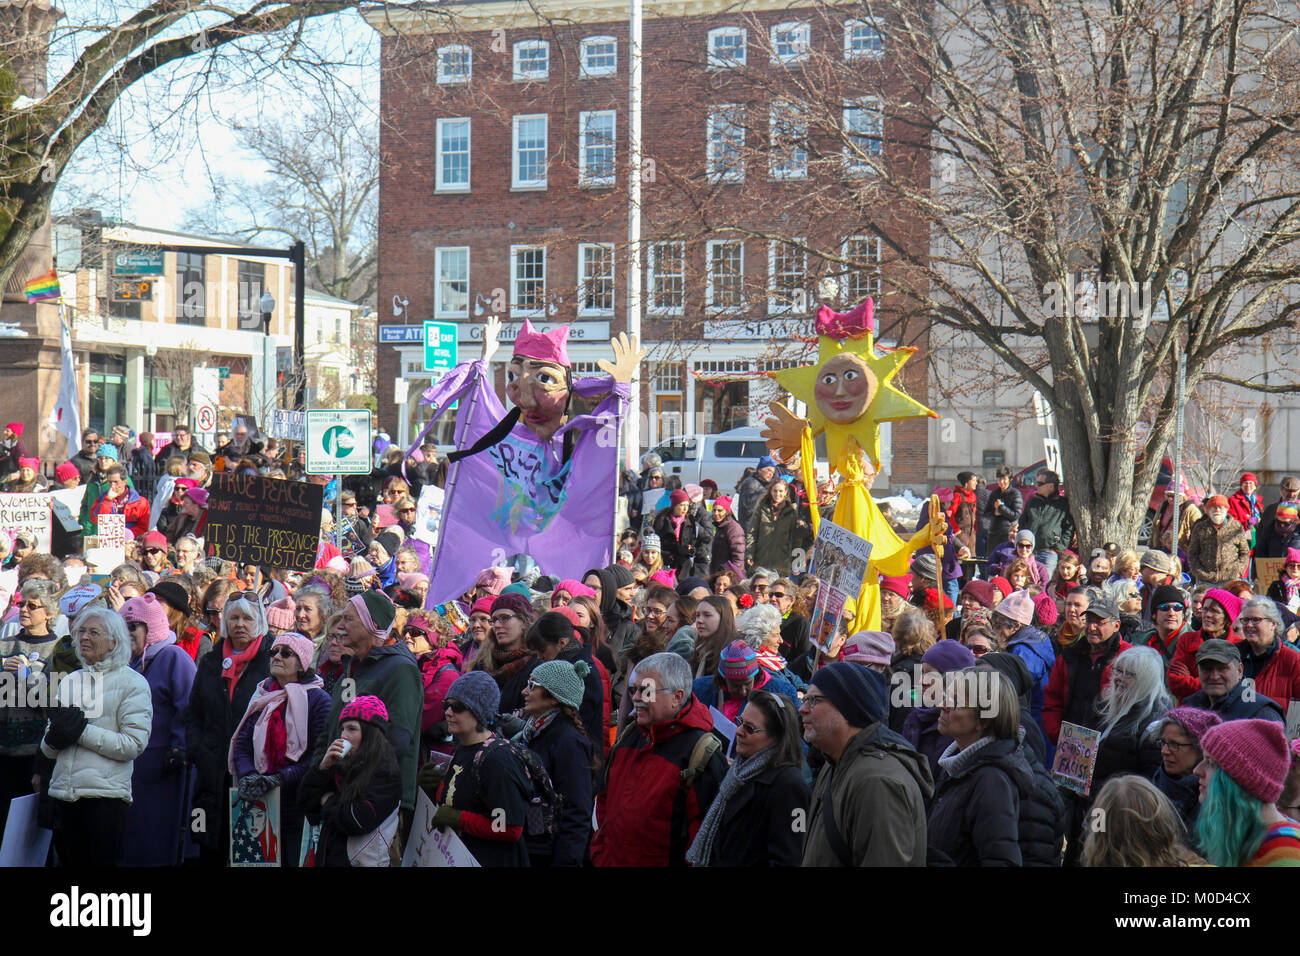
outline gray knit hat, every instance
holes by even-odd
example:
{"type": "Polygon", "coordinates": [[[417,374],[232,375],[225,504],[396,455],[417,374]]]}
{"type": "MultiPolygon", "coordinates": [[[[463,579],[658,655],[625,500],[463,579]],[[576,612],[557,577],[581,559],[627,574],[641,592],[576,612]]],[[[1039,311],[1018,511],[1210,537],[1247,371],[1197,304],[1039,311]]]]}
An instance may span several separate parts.
{"type": "Polygon", "coordinates": [[[578,709],[581,705],[585,690],[584,678],[591,672],[586,662],[580,660],[573,664],[559,659],[541,663],[534,668],[530,675],[531,680],[541,686],[553,697],[563,705],[578,709]]]}
{"type": "Polygon", "coordinates": [[[446,693],[444,698],[458,701],[466,705],[482,725],[488,726],[495,720],[500,706],[500,689],[495,679],[484,671],[470,671],[455,680],[446,693]]]}

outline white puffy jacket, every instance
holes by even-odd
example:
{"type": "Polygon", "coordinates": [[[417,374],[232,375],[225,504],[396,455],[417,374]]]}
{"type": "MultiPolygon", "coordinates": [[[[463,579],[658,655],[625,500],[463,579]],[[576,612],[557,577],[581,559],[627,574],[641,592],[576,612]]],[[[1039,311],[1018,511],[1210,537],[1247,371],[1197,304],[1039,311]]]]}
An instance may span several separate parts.
{"type": "Polygon", "coordinates": [[[85,798],[105,798],[131,800],[133,762],[145,749],[151,732],[153,716],[152,696],[146,678],[128,666],[101,663],[73,672],[59,682],[57,697],[59,704],[81,706],[89,718],[85,729],[77,744],[60,751],[52,749],[42,740],[42,753],[56,759],[49,792],[52,797],[70,802],[85,798]]]}

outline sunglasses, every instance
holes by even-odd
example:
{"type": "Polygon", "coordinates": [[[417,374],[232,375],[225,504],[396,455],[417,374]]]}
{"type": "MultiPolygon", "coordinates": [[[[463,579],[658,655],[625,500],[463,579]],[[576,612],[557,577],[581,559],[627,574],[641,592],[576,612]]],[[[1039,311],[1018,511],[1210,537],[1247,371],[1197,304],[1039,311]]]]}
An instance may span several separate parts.
{"type": "Polygon", "coordinates": [[[289,659],[297,656],[295,653],[288,645],[279,645],[271,651],[270,657],[275,658],[289,659]]]}
{"type": "Polygon", "coordinates": [[[1164,603],[1157,606],[1156,610],[1167,612],[1176,610],[1181,611],[1185,611],[1185,605],[1180,603],[1164,603]]]}
{"type": "Polygon", "coordinates": [[[155,548],[145,548],[147,554],[155,555],[158,554],[166,554],[165,550],[154,547],[155,548]]]}
{"type": "Polygon", "coordinates": [[[205,607],[203,610],[205,615],[210,616],[219,616],[222,612],[222,608],[218,607],[205,607]]]}
{"type": "Polygon", "coordinates": [[[457,700],[447,698],[444,702],[444,711],[452,713],[469,713],[471,709],[464,704],[457,700]]]}
{"type": "Polygon", "coordinates": [[[39,602],[31,601],[19,603],[20,608],[30,611],[40,609],[44,609],[45,605],[39,602]]]}

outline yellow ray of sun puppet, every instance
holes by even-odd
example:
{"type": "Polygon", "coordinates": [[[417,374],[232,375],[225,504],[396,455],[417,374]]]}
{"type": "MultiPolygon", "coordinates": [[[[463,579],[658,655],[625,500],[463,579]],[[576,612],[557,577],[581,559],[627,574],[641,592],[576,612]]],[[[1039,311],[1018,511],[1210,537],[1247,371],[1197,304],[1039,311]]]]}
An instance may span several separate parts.
{"type": "MultiPolygon", "coordinates": [[[[816,316],[819,351],[814,364],[771,373],[781,386],[810,409],[810,420],[801,419],[778,402],[773,402],[763,435],[774,454],[787,462],[798,452],[805,488],[814,489],[814,438],[824,431],[830,467],[842,477],[833,521],[872,543],[869,566],[857,604],[857,614],[849,633],[881,628],[878,575],[895,576],[909,573],[911,554],[945,535],[946,525],[941,509],[932,509],[930,524],[906,541],[896,535],[868,492],[870,483],[861,464],[864,452],[876,470],[880,467],[879,422],[939,416],[893,386],[891,382],[915,349],[901,348],[879,353],[874,345],[874,306],[870,298],[849,313],[837,313],[822,305],[816,316]]],[[[811,514],[815,534],[820,518],[814,507],[811,514]]]]}

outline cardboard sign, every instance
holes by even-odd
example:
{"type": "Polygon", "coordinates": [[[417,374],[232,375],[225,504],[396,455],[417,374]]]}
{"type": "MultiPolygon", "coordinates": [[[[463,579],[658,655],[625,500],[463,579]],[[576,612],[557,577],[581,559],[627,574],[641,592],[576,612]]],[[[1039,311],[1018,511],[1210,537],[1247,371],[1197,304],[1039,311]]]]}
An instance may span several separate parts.
{"type": "Polygon", "coordinates": [[[1101,732],[1066,721],[1062,723],[1051,773],[1053,780],[1057,785],[1086,797],[1090,794],[1097,753],[1100,745],[1101,732]]]}
{"type": "Polygon", "coordinates": [[[324,488],[317,484],[216,472],[210,488],[206,537],[209,553],[226,560],[273,568],[309,571],[314,568],[318,554],[324,488]]]}
{"type": "Polygon", "coordinates": [[[79,485],[69,489],[57,489],[49,492],[54,517],[58,520],[64,531],[74,533],[81,530],[79,516],[86,490],[86,485],[79,485]]]}
{"type": "Polygon", "coordinates": [[[1265,594],[1270,586],[1278,580],[1286,562],[1286,557],[1254,557],[1255,581],[1253,590],[1255,594],[1265,594]]]}
{"type": "Polygon", "coordinates": [[[115,569],[125,563],[125,547],[91,547],[84,549],[84,560],[92,572],[108,575],[115,569]]]}
{"type": "Polygon", "coordinates": [[[8,533],[11,543],[19,532],[28,532],[36,537],[36,551],[49,553],[51,545],[52,501],[48,493],[2,493],[0,497],[0,532],[8,533]]]}
{"type": "Polygon", "coordinates": [[[97,546],[103,548],[110,548],[125,547],[127,538],[126,533],[126,520],[124,514],[102,514],[96,517],[97,537],[97,546]]]}
{"type": "Polygon", "coordinates": [[[242,801],[236,788],[229,789],[230,841],[229,865],[233,867],[280,867],[280,788],[276,787],[255,801],[242,801]]]}
{"type": "Polygon", "coordinates": [[[173,441],[173,432],[154,432],[150,454],[156,458],[163,448],[173,441]]]}
{"type": "Polygon", "coordinates": [[[39,827],[37,823],[37,809],[40,797],[37,793],[16,797],[11,801],[0,850],[0,867],[43,867],[46,863],[53,831],[39,827]]]}
{"type": "Polygon", "coordinates": [[[267,434],[274,438],[299,442],[305,441],[306,433],[305,413],[301,411],[281,409],[276,409],[271,411],[271,416],[267,426],[267,434]]]}
{"type": "Polygon", "coordinates": [[[436,827],[432,821],[437,808],[423,791],[419,791],[415,812],[402,863],[403,867],[479,867],[480,865],[453,830],[436,827]]]}
{"type": "Polygon", "coordinates": [[[837,634],[851,624],[851,618],[844,613],[848,600],[857,600],[866,573],[872,546],[869,541],[829,521],[821,521],[813,553],[813,568],[819,583],[811,624],[812,640],[823,653],[829,653],[837,634]]]}

